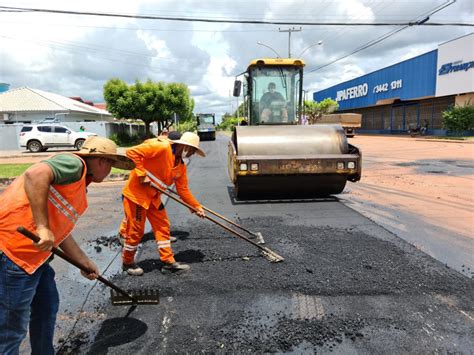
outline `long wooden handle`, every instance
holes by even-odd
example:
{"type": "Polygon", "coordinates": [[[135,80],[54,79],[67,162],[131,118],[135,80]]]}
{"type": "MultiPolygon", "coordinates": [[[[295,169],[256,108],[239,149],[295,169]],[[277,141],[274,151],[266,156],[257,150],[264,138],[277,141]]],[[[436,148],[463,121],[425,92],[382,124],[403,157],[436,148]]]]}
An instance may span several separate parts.
{"type": "MultiPolygon", "coordinates": [[[[256,236],[256,233],[253,232],[238,224],[222,215],[206,207],[201,205],[202,208],[206,211],[214,215],[232,225],[252,235],[256,236]]],[[[176,195],[178,195],[178,193],[172,189],[168,188],[167,191],[169,191],[176,195]]]]}
{"type": "MultiPolygon", "coordinates": [[[[69,256],[59,249],[55,247],[52,247],[51,252],[56,255],[88,274],[95,272],[69,256]]],[[[124,290],[120,288],[111,282],[99,275],[98,275],[97,279],[111,288],[115,290],[121,294],[127,297],[131,300],[136,303],[138,301],[124,290]]],[[[38,236],[29,230],[22,226],[17,228],[17,231],[34,242],[39,243],[40,239],[38,236]]]]}
{"type": "MultiPolygon", "coordinates": [[[[270,252],[268,248],[264,247],[250,239],[246,237],[213,218],[207,215],[203,217],[220,226],[240,238],[252,244],[258,248],[266,252],[270,252]]],[[[163,189],[159,186],[153,182],[150,184],[159,191],[177,202],[187,207],[195,212],[197,212],[196,208],[176,197],[171,193],[163,189]]],[[[154,180],[151,178],[152,182],[154,180]]]]}

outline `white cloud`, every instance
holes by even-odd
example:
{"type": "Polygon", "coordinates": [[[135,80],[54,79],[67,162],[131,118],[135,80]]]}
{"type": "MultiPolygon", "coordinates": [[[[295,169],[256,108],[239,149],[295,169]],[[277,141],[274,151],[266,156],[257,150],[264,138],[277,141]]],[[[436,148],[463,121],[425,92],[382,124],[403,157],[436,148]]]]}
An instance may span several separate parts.
{"type": "MultiPolygon", "coordinates": [[[[288,33],[278,31],[291,26],[164,21],[35,13],[0,12],[0,82],[10,83],[11,87],[28,86],[69,96],[79,96],[97,102],[102,101],[102,87],[110,77],[119,77],[129,82],[146,79],[183,82],[188,85],[196,102],[196,111],[213,111],[220,115],[236,107],[235,99],[229,97],[235,75],[243,71],[253,58],[274,55],[273,51],[257,44],[258,40],[285,56],[288,51],[288,33]]],[[[72,10],[76,11],[185,17],[223,18],[246,20],[268,20],[317,22],[332,21],[346,22],[351,21],[409,21],[444,3],[444,0],[394,1],[350,0],[257,0],[253,1],[183,0],[97,1],[65,2],[61,0],[3,0],[0,5],[9,6],[72,10]]],[[[437,48],[438,44],[471,32],[472,28],[449,26],[437,27],[413,26],[370,48],[313,73],[306,73],[305,88],[322,89],[437,48]]],[[[308,71],[347,54],[371,40],[377,38],[394,28],[372,27],[302,26],[302,30],[291,34],[291,50],[294,55],[311,46],[303,55],[308,71]],[[315,45],[319,41],[324,41],[322,46],[315,45]]],[[[454,4],[432,16],[431,21],[473,21],[473,1],[459,0],[454,4]]]]}

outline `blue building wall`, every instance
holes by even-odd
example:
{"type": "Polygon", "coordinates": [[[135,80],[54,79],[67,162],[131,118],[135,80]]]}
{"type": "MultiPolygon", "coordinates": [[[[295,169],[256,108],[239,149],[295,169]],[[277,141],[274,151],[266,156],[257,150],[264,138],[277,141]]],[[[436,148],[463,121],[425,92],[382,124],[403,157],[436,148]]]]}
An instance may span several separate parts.
{"type": "Polygon", "coordinates": [[[3,92],[9,91],[8,90],[10,85],[5,83],[0,83],[0,93],[3,92]]]}
{"type": "Polygon", "coordinates": [[[427,53],[351,80],[320,91],[313,94],[313,99],[318,102],[326,98],[330,98],[339,102],[339,110],[344,110],[371,106],[375,106],[378,100],[395,99],[406,100],[429,96],[434,96],[436,91],[437,49],[427,53]]]}

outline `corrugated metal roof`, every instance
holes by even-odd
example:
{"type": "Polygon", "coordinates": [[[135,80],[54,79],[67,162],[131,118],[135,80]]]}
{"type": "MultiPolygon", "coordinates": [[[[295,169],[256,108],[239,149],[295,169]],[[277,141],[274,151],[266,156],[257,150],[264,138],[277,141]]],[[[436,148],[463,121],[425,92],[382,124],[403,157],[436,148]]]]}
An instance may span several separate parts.
{"type": "Polygon", "coordinates": [[[7,113],[20,112],[47,111],[56,111],[63,112],[68,111],[90,113],[99,115],[112,116],[109,112],[57,94],[27,87],[22,87],[5,92],[0,94],[0,112],[9,112],[7,113]]]}

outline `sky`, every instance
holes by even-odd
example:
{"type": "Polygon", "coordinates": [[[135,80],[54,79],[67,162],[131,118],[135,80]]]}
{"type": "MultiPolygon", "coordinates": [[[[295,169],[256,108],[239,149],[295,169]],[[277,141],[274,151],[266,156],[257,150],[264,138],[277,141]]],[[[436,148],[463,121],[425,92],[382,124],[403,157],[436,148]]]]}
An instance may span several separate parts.
{"type": "MultiPolygon", "coordinates": [[[[434,26],[423,25],[407,26],[328,26],[327,22],[340,23],[406,23],[419,21],[449,2],[445,0],[277,0],[137,0],[133,1],[111,0],[70,2],[62,0],[0,0],[0,83],[8,83],[12,89],[24,86],[68,96],[78,96],[96,103],[103,103],[103,86],[110,78],[119,78],[132,85],[136,80],[147,81],[182,82],[188,86],[195,103],[195,112],[214,112],[218,118],[225,113],[236,111],[237,99],[231,96],[235,76],[244,71],[252,59],[265,57],[298,57],[306,61],[304,87],[311,99],[312,93],[430,51],[436,49],[439,44],[473,32],[474,27],[454,25],[434,26]],[[127,15],[127,17],[112,17],[17,11],[7,11],[1,6],[127,15]],[[134,15],[155,17],[218,20],[228,20],[232,22],[173,21],[160,19],[136,19],[134,15]],[[387,38],[368,48],[351,54],[364,45],[387,36],[387,38]],[[240,21],[279,22],[284,24],[264,24],[234,23],[240,21]]],[[[426,23],[474,23],[474,0],[458,0],[430,16],[426,23]]]]}

